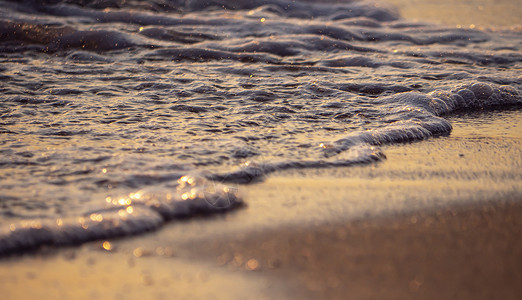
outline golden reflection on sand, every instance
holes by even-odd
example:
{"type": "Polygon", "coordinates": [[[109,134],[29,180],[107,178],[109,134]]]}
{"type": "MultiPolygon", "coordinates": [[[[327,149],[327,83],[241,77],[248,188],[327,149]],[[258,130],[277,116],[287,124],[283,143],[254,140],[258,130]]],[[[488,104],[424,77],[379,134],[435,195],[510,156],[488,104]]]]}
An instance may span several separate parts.
{"type": "Polygon", "coordinates": [[[465,1],[443,0],[436,1],[424,0],[381,0],[381,2],[386,2],[395,5],[399,10],[404,18],[413,20],[442,23],[447,25],[470,29],[495,26],[505,26],[509,27],[517,25],[522,26],[522,6],[518,0],[481,0],[465,1]]]}

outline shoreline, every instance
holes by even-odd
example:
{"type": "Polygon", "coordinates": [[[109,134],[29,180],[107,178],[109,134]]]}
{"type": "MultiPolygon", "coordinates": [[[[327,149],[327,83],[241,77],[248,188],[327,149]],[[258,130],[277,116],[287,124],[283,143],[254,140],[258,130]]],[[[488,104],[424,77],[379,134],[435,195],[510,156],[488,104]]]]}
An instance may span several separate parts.
{"type": "Polygon", "coordinates": [[[434,22],[440,23],[451,26],[475,29],[473,28],[482,29],[494,27],[504,27],[517,29],[520,32],[522,23],[521,17],[522,13],[522,9],[517,1],[511,0],[492,0],[458,1],[445,0],[436,2],[423,0],[380,0],[396,6],[404,19],[411,20],[434,22]]]}
{"type": "MultiPolygon", "coordinates": [[[[398,10],[403,20],[426,22],[461,28],[479,29],[481,30],[502,27],[507,28],[511,28],[517,31],[522,30],[522,8],[516,0],[486,0],[460,1],[444,0],[440,1],[414,0],[376,0],[377,5],[390,5],[398,10]]],[[[339,3],[350,2],[354,0],[304,0],[311,2],[335,2],[339,3]]]]}
{"type": "MultiPolygon", "coordinates": [[[[330,169],[289,170],[272,174],[262,183],[235,186],[246,203],[246,207],[223,214],[172,222],[156,231],[134,236],[91,242],[78,246],[58,248],[48,247],[20,255],[0,258],[0,287],[2,299],[154,299],[385,299],[522,299],[522,275],[519,271],[522,259],[522,110],[513,109],[446,116],[454,127],[450,135],[417,142],[382,146],[387,159],[376,164],[330,169]]],[[[424,0],[408,0],[379,0],[397,5],[404,20],[419,20],[454,27],[501,30],[508,27],[522,32],[519,2],[507,0],[496,6],[494,0],[480,0],[490,6],[463,1],[434,3],[424,0]]]]}
{"type": "Polygon", "coordinates": [[[204,219],[199,218],[169,224],[158,231],[139,236],[89,243],[79,247],[46,249],[18,257],[4,258],[0,264],[0,285],[4,299],[28,299],[44,293],[52,299],[137,298],[233,299],[277,299],[283,297],[348,299],[452,299],[489,299],[493,298],[518,299],[522,294],[517,266],[522,262],[522,210],[521,195],[522,137],[519,129],[522,124],[522,111],[491,111],[478,114],[450,117],[455,129],[451,135],[415,143],[386,146],[384,150],[389,159],[379,164],[349,168],[306,170],[276,174],[260,184],[241,186],[248,207],[231,213],[204,219]],[[109,250],[104,249],[104,241],[110,244],[109,250]]]}

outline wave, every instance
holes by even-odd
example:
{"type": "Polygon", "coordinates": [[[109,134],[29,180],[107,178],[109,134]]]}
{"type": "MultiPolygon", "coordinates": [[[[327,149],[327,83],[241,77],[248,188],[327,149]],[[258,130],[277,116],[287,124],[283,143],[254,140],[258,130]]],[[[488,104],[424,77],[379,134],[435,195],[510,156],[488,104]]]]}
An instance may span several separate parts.
{"type": "Polygon", "coordinates": [[[60,246],[84,243],[88,241],[142,233],[156,229],[168,221],[181,219],[203,214],[213,214],[239,207],[243,203],[229,187],[209,183],[204,179],[199,177],[186,175],[178,179],[178,186],[171,192],[161,194],[157,191],[150,193],[143,191],[132,193],[125,197],[114,198],[107,197],[105,207],[93,209],[78,216],[67,217],[55,219],[32,219],[10,224],[9,228],[4,228],[0,235],[0,255],[18,253],[46,245],[60,246]]]}
{"type": "Polygon", "coordinates": [[[243,200],[227,183],[248,183],[263,180],[268,174],[287,169],[340,167],[374,163],[386,158],[379,145],[412,142],[451,133],[452,125],[443,117],[457,112],[522,106],[520,67],[522,63],[520,32],[506,30],[490,31],[445,27],[400,19],[395,9],[359,1],[340,4],[274,0],[239,1],[217,0],[194,1],[48,0],[44,1],[0,1],[0,76],[2,80],[0,168],[11,176],[1,179],[0,255],[14,254],[46,245],[68,245],[155,230],[167,222],[198,215],[225,212],[243,205],[243,200]]]}
{"type": "Polygon", "coordinates": [[[452,113],[464,110],[477,110],[497,107],[522,106],[522,96],[517,90],[510,86],[499,86],[495,87],[482,83],[473,84],[460,85],[449,91],[436,91],[426,94],[415,92],[400,93],[380,100],[382,104],[388,105],[390,114],[409,114],[411,118],[404,118],[389,125],[381,128],[359,132],[355,132],[331,143],[322,143],[318,146],[323,150],[325,158],[335,156],[336,160],[287,160],[283,162],[273,162],[260,164],[253,162],[247,162],[245,166],[236,171],[210,175],[210,179],[226,182],[247,183],[261,180],[270,173],[287,169],[336,167],[363,164],[379,161],[387,157],[382,152],[374,147],[385,144],[413,142],[443,135],[449,135],[452,129],[450,122],[440,117],[452,113]],[[349,149],[353,150],[347,158],[339,159],[337,155],[349,149]]]}

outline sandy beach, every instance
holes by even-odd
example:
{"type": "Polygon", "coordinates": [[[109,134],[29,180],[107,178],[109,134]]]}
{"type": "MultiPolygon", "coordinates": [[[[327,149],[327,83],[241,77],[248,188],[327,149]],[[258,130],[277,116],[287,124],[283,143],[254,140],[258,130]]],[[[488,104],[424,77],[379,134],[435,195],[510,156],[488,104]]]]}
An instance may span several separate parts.
{"type": "Polygon", "coordinates": [[[458,1],[444,0],[435,2],[422,0],[386,0],[384,1],[394,5],[398,8],[404,18],[414,20],[440,23],[452,26],[456,26],[476,28],[488,28],[492,26],[513,27],[520,26],[520,15],[522,15],[522,9],[517,1],[509,0],[467,0],[458,1]]]}
{"type": "Polygon", "coordinates": [[[271,177],[265,182],[242,188],[248,207],[226,215],[174,223],[159,231],[133,238],[94,242],[78,247],[59,249],[51,248],[17,257],[4,258],[0,266],[0,285],[4,299],[31,299],[45,293],[45,299],[166,299],[279,299],[283,298],[306,299],[518,299],[522,293],[518,268],[522,258],[521,153],[521,137],[522,114],[517,111],[494,111],[452,118],[454,129],[452,135],[416,143],[384,147],[388,159],[380,164],[353,168],[287,172],[271,177]],[[408,157],[408,164],[401,158],[408,157]]]}
{"type": "MultiPolygon", "coordinates": [[[[464,28],[473,28],[510,27],[520,28],[520,16],[522,13],[522,9],[517,1],[513,0],[460,0],[456,1],[448,0],[435,1],[417,0],[382,0],[375,2],[379,5],[391,5],[397,9],[402,17],[409,20],[442,24],[450,26],[456,26],[464,28]]],[[[348,1],[343,0],[323,0],[320,2],[335,2],[340,3],[348,1]]]]}
{"type": "MultiPolygon", "coordinates": [[[[448,116],[454,128],[450,135],[413,143],[383,146],[387,159],[376,164],[337,169],[291,170],[273,174],[262,182],[250,185],[233,185],[245,201],[245,207],[226,214],[173,222],[158,231],[134,237],[97,241],[74,247],[45,249],[0,259],[0,299],[341,299],[520,299],[522,295],[522,201],[522,112],[518,110],[491,111],[448,116]]],[[[490,7],[501,9],[507,18],[481,17],[468,10],[466,16],[454,17],[445,11],[461,11],[469,2],[462,0],[457,4],[433,3],[425,1],[415,7],[425,12],[427,21],[439,20],[446,24],[455,24],[459,19],[463,26],[513,26],[518,18],[509,14],[520,10],[513,0],[497,6],[495,1],[482,1],[476,12],[491,12],[490,7]]],[[[388,0],[399,7],[406,19],[411,15],[424,18],[401,0],[388,0]]]]}

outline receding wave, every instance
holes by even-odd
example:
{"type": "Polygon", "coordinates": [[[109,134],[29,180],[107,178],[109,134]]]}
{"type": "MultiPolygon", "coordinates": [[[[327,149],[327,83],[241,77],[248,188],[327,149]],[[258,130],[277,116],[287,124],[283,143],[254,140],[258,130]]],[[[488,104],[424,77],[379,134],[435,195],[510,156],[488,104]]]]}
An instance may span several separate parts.
{"type": "Polygon", "coordinates": [[[71,245],[93,240],[136,234],[156,229],[167,221],[202,214],[216,213],[232,209],[241,205],[241,200],[237,198],[236,192],[225,186],[219,186],[214,183],[208,184],[206,180],[193,176],[184,176],[178,179],[178,187],[162,194],[157,191],[150,193],[143,191],[132,193],[125,197],[112,198],[107,196],[105,206],[86,212],[79,216],[72,216],[54,219],[41,218],[25,220],[11,224],[0,233],[0,255],[12,253],[45,245],[71,245]]]}
{"type": "Polygon", "coordinates": [[[339,4],[276,0],[237,1],[161,0],[138,1],[48,0],[44,1],[0,1],[0,117],[0,190],[0,256],[46,245],[67,245],[154,230],[169,221],[196,215],[228,211],[244,203],[229,183],[244,184],[261,180],[272,173],[287,169],[344,167],[378,162],[386,158],[379,145],[412,142],[451,133],[452,126],[444,117],[455,112],[521,106],[521,32],[504,29],[481,30],[446,27],[401,19],[392,7],[358,1],[339,4]]]}

